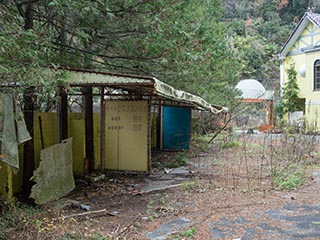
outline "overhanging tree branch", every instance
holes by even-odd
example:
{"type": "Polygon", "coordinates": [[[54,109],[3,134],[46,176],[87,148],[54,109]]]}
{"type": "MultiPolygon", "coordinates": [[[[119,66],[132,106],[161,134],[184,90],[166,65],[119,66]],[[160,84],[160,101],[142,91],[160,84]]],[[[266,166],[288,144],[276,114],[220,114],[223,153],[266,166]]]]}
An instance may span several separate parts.
{"type": "Polygon", "coordinates": [[[151,61],[157,58],[154,57],[150,58],[134,56],[110,56],[102,54],[97,53],[92,51],[86,50],[68,45],[62,44],[63,43],[53,42],[53,44],[62,47],[67,48],[83,53],[92,55],[103,58],[110,59],[123,59],[130,60],[147,61],[151,61]]]}

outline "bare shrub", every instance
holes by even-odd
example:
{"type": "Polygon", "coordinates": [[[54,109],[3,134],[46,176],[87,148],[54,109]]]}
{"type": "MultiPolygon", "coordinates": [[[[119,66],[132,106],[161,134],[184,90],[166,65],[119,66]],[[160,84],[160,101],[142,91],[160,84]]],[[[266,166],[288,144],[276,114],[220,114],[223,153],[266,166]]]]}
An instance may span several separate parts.
{"type": "Polygon", "coordinates": [[[229,145],[222,141],[221,146],[232,146],[229,148],[220,148],[221,153],[220,157],[222,162],[220,166],[225,169],[220,171],[222,175],[221,178],[226,178],[225,182],[227,187],[249,191],[254,190],[267,191],[276,188],[281,188],[292,189],[300,186],[304,180],[304,170],[307,165],[317,163],[319,160],[317,153],[317,140],[315,135],[305,135],[301,133],[297,133],[293,134],[289,131],[282,134],[242,134],[237,137],[237,144],[234,144],[235,138],[228,137],[229,145]]]}

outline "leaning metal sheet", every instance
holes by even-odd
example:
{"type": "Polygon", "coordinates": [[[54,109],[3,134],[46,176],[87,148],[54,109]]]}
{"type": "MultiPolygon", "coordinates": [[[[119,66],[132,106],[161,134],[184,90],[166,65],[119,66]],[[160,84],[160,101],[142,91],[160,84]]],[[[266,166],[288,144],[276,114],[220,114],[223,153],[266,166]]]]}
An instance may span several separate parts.
{"type": "Polygon", "coordinates": [[[39,167],[34,171],[34,175],[32,178],[37,183],[33,185],[30,197],[34,198],[37,204],[43,204],[57,199],[64,196],[73,190],[75,186],[73,175],[72,166],[72,137],[63,141],[62,143],[53,145],[42,150],[41,153],[41,161],[39,167]]]}
{"type": "Polygon", "coordinates": [[[105,163],[106,169],[115,170],[142,171],[148,171],[148,114],[149,114],[148,107],[148,101],[108,101],[105,105],[105,163]]]}

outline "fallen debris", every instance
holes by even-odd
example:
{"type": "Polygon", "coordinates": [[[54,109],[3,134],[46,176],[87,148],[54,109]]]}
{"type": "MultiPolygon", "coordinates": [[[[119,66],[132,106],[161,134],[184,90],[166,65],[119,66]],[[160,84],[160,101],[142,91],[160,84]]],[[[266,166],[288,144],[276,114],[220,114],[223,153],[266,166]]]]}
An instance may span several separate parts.
{"type": "Polygon", "coordinates": [[[92,183],[100,181],[105,179],[105,174],[103,173],[101,174],[96,174],[86,175],[85,178],[86,180],[92,183]]]}
{"type": "Polygon", "coordinates": [[[164,186],[156,188],[154,188],[147,190],[141,191],[137,194],[144,194],[149,193],[155,191],[159,191],[172,188],[178,187],[182,185],[182,183],[178,183],[180,184],[168,185],[170,186],[164,186]]]}
{"type": "Polygon", "coordinates": [[[80,203],[79,201],[74,200],[66,198],[61,198],[63,199],[60,199],[56,202],[48,205],[54,206],[53,207],[58,209],[73,208],[80,208],[89,211],[91,207],[89,205],[80,203]]]}
{"type": "Polygon", "coordinates": [[[121,232],[116,234],[115,237],[116,238],[117,238],[121,235],[122,235],[128,230],[129,230],[130,227],[134,225],[134,224],[140,220],[141,216],[141,214],[138,214],[132,222],[121,230],[121,232]]]}
{"type": "Polygon", "coordinates": [[[69,215],[65,216],[61,216],[60,219],[65,219],[77,217],[85,216],[89,215],[94,214],[104,213],[111,216],[117,216],[117,214],[115,214],[106,210],[107,209],[100,209],[102,210],[97,210],[93,211],[85,212],[74,214],[69,215]]]}

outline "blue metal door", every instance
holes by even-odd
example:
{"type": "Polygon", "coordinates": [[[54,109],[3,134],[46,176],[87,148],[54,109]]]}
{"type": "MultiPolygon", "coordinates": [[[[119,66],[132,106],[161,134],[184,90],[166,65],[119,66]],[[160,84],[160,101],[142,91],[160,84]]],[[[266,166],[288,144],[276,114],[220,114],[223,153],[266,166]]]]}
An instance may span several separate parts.
{"type": "Polygon", "coordinates": [[[184,107],[178,107],[164,106],[163,109],[163,149],[189,149],[190,138],[191,132],[191,109],[184,107]]]}

